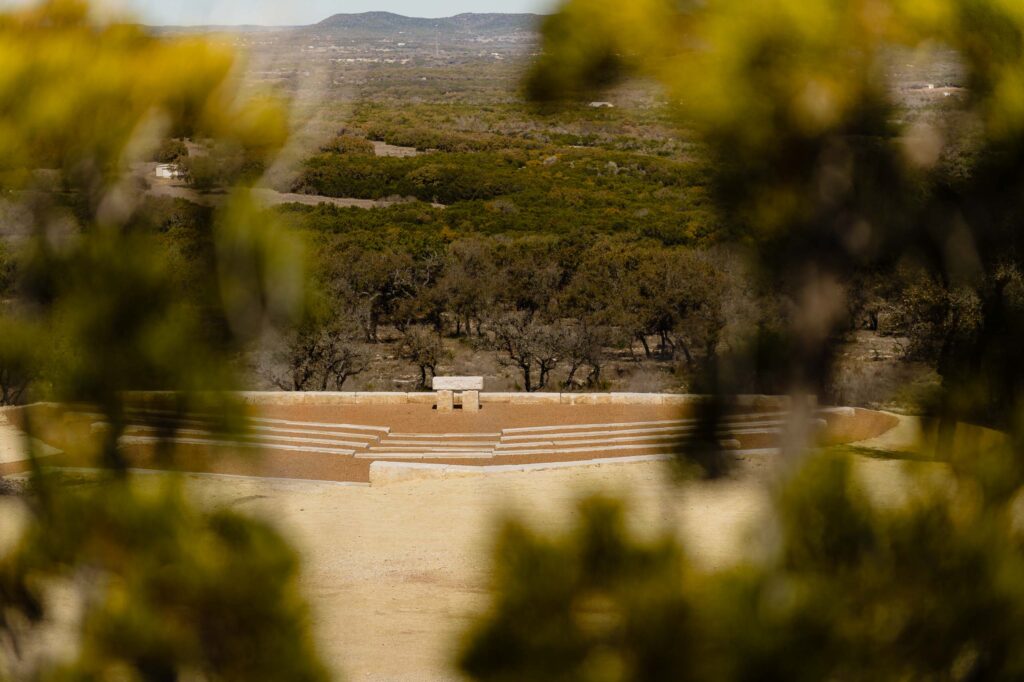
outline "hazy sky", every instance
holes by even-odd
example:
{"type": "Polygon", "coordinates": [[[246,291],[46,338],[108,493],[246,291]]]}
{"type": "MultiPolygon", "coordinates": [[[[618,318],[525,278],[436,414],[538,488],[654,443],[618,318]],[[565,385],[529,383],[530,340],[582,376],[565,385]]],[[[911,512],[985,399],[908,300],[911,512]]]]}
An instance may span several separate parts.
{"type": "MultiPolygon", "coordinates": [[[[290,25],[314,23],[333,14],[372,11],[388,11],[415,17],[444,17],[466,12],[546,12],[553,4],[553,0],[291,0],[107,0],[101,3],[129,9],[145,23],[156,24],[253,24],[290,25]]],[[[24,3],[29,0],[0,0],[0,6],[24,3]]]]}

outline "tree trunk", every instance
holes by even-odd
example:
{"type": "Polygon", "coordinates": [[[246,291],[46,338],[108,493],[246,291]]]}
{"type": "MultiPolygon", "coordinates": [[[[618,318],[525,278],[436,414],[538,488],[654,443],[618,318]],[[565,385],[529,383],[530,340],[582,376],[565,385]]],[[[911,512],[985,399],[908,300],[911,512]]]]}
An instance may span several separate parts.
{"type": "Polygon", "coordinates": [[[576,373],[584,364],[573,361],[570,365],[568,374],[564,384],[567,389],[572,389],[575,378],[576,373]]]}
{"type": "Polygon", "coordinates": [[[645,353],[645,355],[648,359],[651,358],[652,353],[645,335],[639,331],[636,335],[637,340],[641,343],[645,353]]]}
{"type": "Polygon", "coordinates": [[[526,392],[532,392],[533,389],[532,385],[531,368],[529,364],[523,365],[522,363],[520,366],[523,374],[524,382],[524,388],[526,392]]]}
{"type": "Polygon", "coordinates": [[[680,340],[679,345],[683,353],[688,367],[693,367],[693,358],[687,344],[681,341],[680,340]]]}
{"type": "Polygon", "coordinates": [[[369,343],[379,343],[378,334],[378,314],[375,312],[371,312],[369,322],[369,343]]]}

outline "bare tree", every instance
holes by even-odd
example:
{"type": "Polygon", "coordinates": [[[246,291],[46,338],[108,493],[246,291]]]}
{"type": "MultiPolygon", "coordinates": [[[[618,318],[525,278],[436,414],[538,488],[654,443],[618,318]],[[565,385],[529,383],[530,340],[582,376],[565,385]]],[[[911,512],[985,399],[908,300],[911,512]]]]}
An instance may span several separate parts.
{"type": "Polygon", "coordinates": [[[341,390],[348,379],[363,372],[368,367],[368,360],[352,333],[342,325],[336,323],[325,327],[304,328],[297,331],[286,342],[286,348],[277,354],[275,366],[269,373],[271,381],[282,390],[296,391],[319,390],[341,390]]]}
{"type": "Polygon", "coordinates": [[[608,342],[610,335],[606,328],[592,325],[583,320],[569,322],[563,327],[560,335],[562,348],[569,370],[564,383],[565,388],[571,389],[577,385],[577,373],[586,367],[589,371],[585,379],[581,382],[583,386],[593,386],[599,382],[603,363],[603,348],[608,342]]]}
{"type": "Polygon", "coordinates": [[[9,405],[20,404],[25,397],[33,378],[39,373],[39,350],[29,330],[11,318],[5,319],[0,316],[0,338],[3,342],[0,346],[0,405],[9,405]]]}
{"type": "Polygon", "coordinates": [[[479,239],[471,239],[454,242],[449,246],[444,274],[439,281],[439,287],[444,293],[446,307],[454,318],[456,335],[461,335],[465,331],[466,335],[472,335],[472,325],[475,320],[478,334],[481,330],[480,320],[485,310],[492,305],[495,296],[496,266],[494,260],[493,248],[489,243],[479,239]]]}
{"type": "Polygon", "coordinates": [[[381,252],[359,249],[353,249],[338,261],[337,271],[330,274],[333,288],[338,296],[348,302],[358,313],[359,322],[367,343],[379,343],[378,326],[393,313],[400,300],[414,296],[416,279],[411,256],[389,251],[381,252]]]}
{"type": "Polygon", "coordinates": [[[522,375],[524,389],[529,392],[544,389],[547,385],[551,372],[558,364],[562,354],[562,342],[556,329],[549,325],[539,323],[534,316],[522,311],[507,312],[492,323],[493,342],[496,349],[503,352],[506,356],[501,359],[504,365],[517,367],[522,375]]]}
{"type": "Polygon", "coordinates": [[[676,297],[673,324],[668,334],[671,347],[682,352],[688,366],[694,367],[698,357],[711,362],[717,355],[717,349],[728,320],[726,316],[726,305],[729,294],[729,263],[715,254],[700,250],[688,251],[677,253],[676,260],[681,277],[674,293],[676,297]]]}
{"type": "Polygon", "coordinates": [[[0,405],[13,405],[20,404],[30,382],[29,377],[17,368],[6,366],[0,366],[0,405]]]}
{"type": "Polygon", "coordinates": [[[440,335],[422,327],[411,327],[405,331],[399,351],[400,357],[413,363],[420,371],[419,388],[426,388],[428,377],[433,377],[436,373],[437,366],[448,359],[450,355],[444,347],[440,335]]]}
{"type": "Polygon", "coordinates": [[[563,349],[561,335],[557,329],[551,326],[545,325],[537,327],[533,336],[534,356],[538,366],[538,379],[537,390],[542,390],[547,387],[550,374],[557,366],[561,360],[563,349]]]}

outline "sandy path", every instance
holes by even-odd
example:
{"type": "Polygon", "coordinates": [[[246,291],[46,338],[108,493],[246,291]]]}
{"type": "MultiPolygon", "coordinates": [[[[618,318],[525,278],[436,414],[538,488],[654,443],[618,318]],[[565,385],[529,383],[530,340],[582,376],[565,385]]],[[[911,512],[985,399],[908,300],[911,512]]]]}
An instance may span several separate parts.
{"type": "MultiPolygon", "coordinates": [[[[187,475],[193,497],[207,507],[226,505],[266,519],[282,530],[304,558],[301,585],[311,605],[318,646],[326,662],[347,680],[430,681],[459,679],[452,665],[460,637],[474,618],[488,607],[489,555],[495,521],[505,510],[515,510],[544,531],[555,531],[571,524],[573,504],[582,494],[599,491],[630,497],[629,520],[639,532],[671,531],[684,538],[699,566],[722,567],[742,555],[749,528],[756,528],[768,502],[756,472],[764,462],[750,462],[750,475],[720,484],[672,485],[662,464],[627,465],[448,480],[419,481],[378,488],[341,484],[187,475]]],[[[12,520],[18,518],[15,498],[0,498],[0,548],[13,539],[12,520]]],[[[56,603],[58,612],[71,610],[70,603],[56,603]]],[[[157,476],[141,476],[142,481],[155,481],[157,476]]]]}
{"type": "MultiPolygon", "coordinates": [[[[136,163],[131,171],[140,178],[145,179],[149,186],[145,193],[151,196],[183,199],[200,205],[213,207],[221,205],[227,197],[226,192],[200,192],[193,189],[181,180],[155,177],[156,162],[136,163]]],[[[365,209],[387,207],[401,203],[405,200],[380,199],[376,200],[281,192],[267,188],[254,188],[253,195],[265,208],[292,203],[314,206],[321,204],[328,204],[338,207],[349,207],[365,209]]],[[[432,203],[433,207],[444,208],[444,204],[432,203]]],[[[393,148],[400,150],[404,148],[393,148]]]]}
{"type": "Polygon", "coordinates": [[[892,428],[878,436],[856,443],[856,445],[881,450],[886,450],[896,452],[909,452],[921,447],[923,435],[922,423],[919,417],[889,413],[898,419],[898,423],[892,428]]]}
{"type": "Polygon", "coordinates": [[[24,437],[21,431],[10,425],[3,422],[0,416],[0,465],[16,462],[24,459],[24,437]]]}
{"type": "Polygon", "coordinates": [[[323,653],[331,665],[353,680],[436,680],[457,678],[449,665],[459,638],[473,616],[487,607],[487,575],[493,523],[504,509],[515,509],[545,530],[563,528],[572,518],[572,504],[583,492],[602,491],[630,497],[630,518],[638,530],[670,529],[686,538],[696,561],[707,567],[723,566],[740,555],[748,530],[764,512],[768,498],[754,475],[717,485],[691,484],[678,489],[665,478],[665,468],[657,463],[438,481],[420,481],[380,488],[192,477],[195,496],[209,504],[240,503],[247,512],[271,518],[280,525],[305,557],[303,586],[314,608],[317,634],[323,653]]]}
{"type": "MultiPolygon", "coordinates": [[[[629,497],[629,520],[639,532],[671,531],[681,538],[698,567],[724,567],[761,548],[769,499],[765,484],[769,461],[747,461],[742,476],[723,483],[689,483],[676,487],[667,477],[664,465],[651,463],[444,480],[418,481],[378,488],[347,485],[189,475],[189,484],[195,498],[207,506],[228,505],[268,520],[280,527],[303,557],[302,587],[311,604],[318,646],[327,663],[350,680],[459,680],[451,664],[465,628],[488,607],[489,550],[495,521],[504,510],[515,509],[543,531],[557,531],[571,522],[573,503],[583,493],[599,491],[629,497]]],[[[880,497],[891,497],[903,483],[898,461],[860,460],[858,467],[880,497]]]]}
{"type": "MultiPolygon", "coordinates": [[[[320,648],[329,663],[351,680],[458,680],[451,663],[465,629],[488,605],[489,552],[495,522],[505,510],[514,510],[540,529],[554,533],[572,522],[574,501],[584,494],[598,491],[628,498],[630,523],[640,532],[669,531],[681,539],[697,566],[710,569],[725,567],[764,549],[765,518],[771,501],[766,487],[772,460],[754,457],[745,461],[741,475],[724,483],[672,483],[663,464],[651,463],[514,474],[439,481],[418,481],[378,488],[267,481],[192,477],[193,492],[206,504],[238,504],[249,513],[267,517],[282,527],[304,557],[303,587],[312,605],[320,648]]],[[[906,480],[902,462],[858,459],[858,473],[878,498],[899,498],[906,480]]]]}
{"type": "MultiPolygon", "coordinates": [[[[342,198],[308,194],[284,193],[264,188],[253,189],[253,196],[266,208],[291,203],[295,203],[312,206],[327,204],[345,208],[349,207],[365,209],[387,207],[401,202],[386,200],[372,200],[352,198],[342,198]]],[[[146,191],[149,195],[182,199],[205,206],[218,206],[225,201],[227,193],[201,193],[186,186],[153,179],[149,179],[153,185],[146,191]]],[[[440,204],[431,204],[436,207],[444,207],[440,204]]]]}
{"type": "Polygon", "coordinates": [[[50,456],[58,453],[58,450],[35,439],[27,439],[25,433],[11,424],[4,413],[0,411],[0,475],[21,470],[21,464],[26,460],[26,445],[30,442],[38,456],[50,456]]]}
{"type": "Polygon", "coordinates": [[[422,153],[414,147],[392,145],[381,141],[371,141],[373,145],[375,155],[379,157],[406,158],[418,156],[422,153]]]}

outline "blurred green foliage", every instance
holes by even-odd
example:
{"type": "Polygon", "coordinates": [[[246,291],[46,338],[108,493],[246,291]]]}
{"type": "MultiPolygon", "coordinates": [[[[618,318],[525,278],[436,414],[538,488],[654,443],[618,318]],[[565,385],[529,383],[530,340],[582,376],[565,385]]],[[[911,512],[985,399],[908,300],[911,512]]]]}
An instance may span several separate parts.
{"type": "MultiPolygon", "coordinates": [[[[97,412],[108,427],[68,441],[61,457],[97,471],[79,482],[52,475],[30,449],[34,471],[19,541],[0,558],[0,676],[21,679],[121,679],[322,680],[329,676],[312,646],[306,609],[297,588],[297,560],[280,535],[268,524],[228,512],[195,509],[174,476],[142,483],[133,476],[118,442],[125,426],[130,390],[168,390],[170,410],[217,413],[219,429],[238,428],[239,406],[224,391],[237,384],[229,363],[243,344],[299,315],[306,296],[301,251],[267,213],[257,209],[245,187],[231,188],[228,202],[215,212],[167,200],[144,201],[128,172],[132,164],[154,158],[167,138],[196,137],[237,151],[262,167],[272,161],[288,134],[283,104],[271,98],[242,98],[233,77],[234,55],[228,47],[192,38],[158,39],[138,26],[95,18],[85,1],[55,0],[0,13],[0,198],[5,202],[4,225],[20,235],[15,282],[9,282],[6,247],[0,319],[0,381],[6,402],[45,398],[97,412]],[[51,611],[54,589],[69,584],[84,610],[70,654],[48,651],[26,659],[21,653],[38,647],[41,620],[64,617],[51,611]],[[35,376],[28,393],[15,395],[20,378],[35,376]]],[[[21,412],[20,421],[31,435],[64,427],[61,408],[21,412]]],[[[158,450],[165,463],[174,465],[174,447],[167,441],[158,450]]],[[[179,423],[174,417],[160,423],[159,433],[171,436],[179,423]]],[[[230,185],[253,176],[231,173],[230,185]]]]}
{"type": "MultiPolygon", "coordinates": [[[[39,672],[48,680],[110,679],[172,680],[191,673],[222,680],[322,680],[328,677],[311,646],[307,609],[296,588],[297,558],[276,530],[229,511],[199,512],[187,500],[176,481],[152,481],[128,485],[103,482],[66,486],[58,480],[47,480],[38,509],[44,520],[29,527],[17,552],[3,566],[0,590],[6,609],[42,615],[48,576],[68,577],[88,571],[89,603],[83,614],[76,656],[71,661],[49,661],[50,668],[39,672]]],[[[16,621],[10,624],[14,635],[25,636],[16,621]]]]}
{"type": "Polygon", "coordinates": [[[184,142],[178,139],[167,139],[162,141],[159,147],[153,155],[153,160],[160,163],[175,163],[188,157],[189,153],[187,147],[184,142]]]}
{"type": "Polygon", "coordinates": [[[823,454],[811,457],[774,496],[776,530],[761,540],[766,559],[712,572],[699,569],[685,559],[685,550],[673,538],[650,539],[651,529],[628,528],[621,505],[601,498],[582,501],[573,527],[561,536],[541,536],[516,520],[508,520],[499,533],[494,559],[492,611],[469,631],[459,658],[463,671],[479,680],[625,680],[1018,679],[1024,672],[1021,635],[1024,616],[1024,561],[1012,509],[981,504],[974,488],[920,488],[906,504],[894,507],[870,502],[846,456],[823,454]]]}
{"type": "Polygon", "coordinates": [[[1013,83],[1020,75],[1020,27],[1016,8],[999,2],[921,2],[767,3],[749,9],[740,3],[716,2],[705,9],[652,0],[620,7],[591,2],[571,2],[547,22],[545,49],[530,78],[537,97],[588,96],[609,80],[631,72],[660,81],[681,123],[700,136],[708,151],[709,193],[723,228],[751,245],[765,274],[807,314],[783,341],[775,361],[793,383],[819,393],[833,361],[831,340],[844,317],[845,289],[858,289],[857,273],[867,270],[890,276],[901,259],[923,270],[934,292],[932,312],[911,301],[906,330],[926,333],[945,385],[945,413],[1004,423],[1011,421],[1023,377],[1011,357],[1012,339],[1021,332],[1020,237],[1014,226],[1024,212],[1019,197],[1021,142],[1013,83]],[[969,89],[951,92],[949,105],[927,116],[906,111],[906,85],[896,77],[895,61],[935,51],[937,45],[952,51],[969,89]]]}
{"type": "MultiPolygon", "coordinates": [[[[720,403],[728,405],[737,367],[754,366],[794,394],[822,393],[830,375],[838,333],[864,273],[899,273],[891,291],[898,328],[911,336],[911,352],[933,359],[944,382],[932,415],[938,420],[932,475],[914,463],[903,473],[905,495],[883,501],[862,486],[850,452],[816,453],[799,444],[790,446],[759,548],[733,569],[705,572],[681,562],[651,583],[630,573],[628,559],[642,543],[635,530],[624,530],[620,512],[590,514],[586,503],[573,530],[562,537],[542,538],[512,522],[497,550],[493,610],[470,630],[460,661],[474,679],[931,680],[1020,679],[1023,675],[1024,560],[1020,500],[1024,490],[1024,362],[1024,307],[1021,296],[1024,141],[1024,15],[1019,4],[1000,0],[775,0],[763,3],[569,0],[544,24],[544,47],[526,84],[531,96],[548,105],[589,98],[628,75],[658,80],[680,123],[698,135],[708,149],[709,194],[721,225],[755,253],[758,279],[784,293],[795,309],[740,353],[720,361],[711,379],[720,403]],[[937,116],[909,116],[897,106],[890,65],[894,56],[938,46],[955,51],[968,88],[937,116]],[[579,558],[592,538],[616,537],[610,557],[595,565],[579,558]],[[628,635],[633,621],[661,623],[654,649],[628,635]],[[966,418],[1002,425],[1007,437],[987,440],[959,422],[966,418]],[[619,584],[661,593],[639,607],[619,584]],[[518,626],[535,614],[545,614],[556,631],[518,626]],[[600,637],[579,637],[584,621],[605,624],[600,637]],[[498,637],[505,639],[514,657],[497,650],[498,637]],[[664,620],[668,604],[681,616],[664,620]]],[[[666,554],[683,555],[670,542],[666,554]]]]}
{"type": "Polygon", "coordinates": [[[692,650],[687,644],[687,627],[692,615],[680,580],[684,564],[682,553],[669,537],[646,542],[635,539],[625,526],[622,510],[611,500],[596,498],[581,502],[576,526],[565,537],[540,537],[516,520],[508,520],[498,534],[494,580],[498,595],[494,617],[481,626],[462,655],[462,668],[476,679],[515,680],[538,680],[691,679],[692,650]]]}

